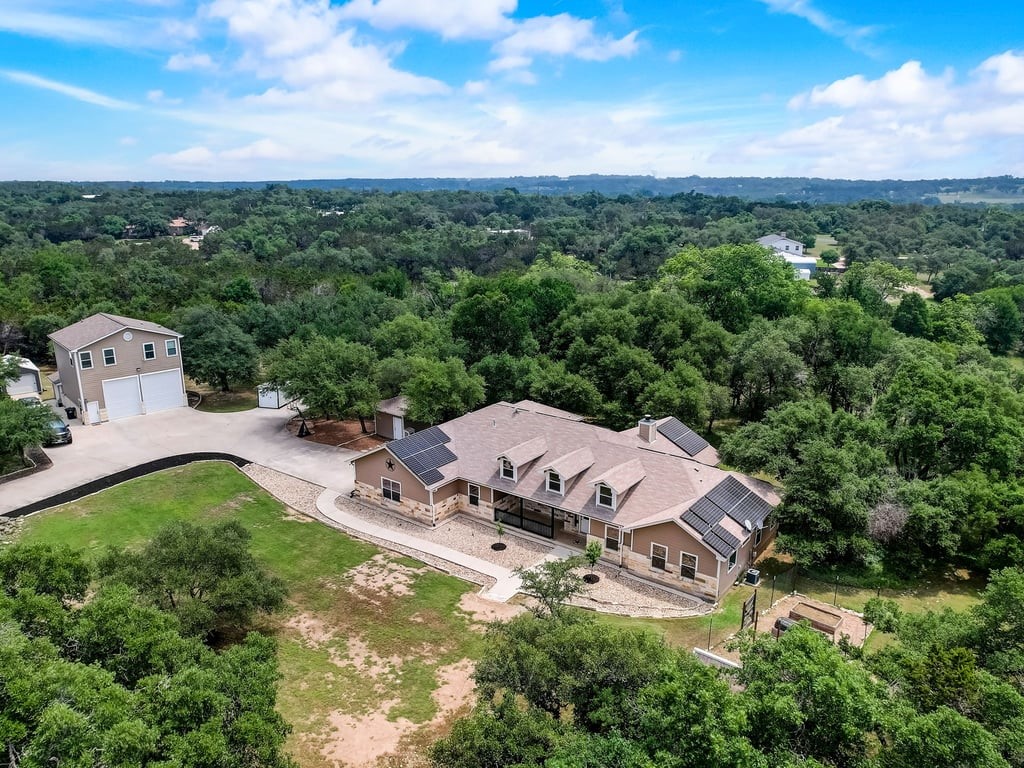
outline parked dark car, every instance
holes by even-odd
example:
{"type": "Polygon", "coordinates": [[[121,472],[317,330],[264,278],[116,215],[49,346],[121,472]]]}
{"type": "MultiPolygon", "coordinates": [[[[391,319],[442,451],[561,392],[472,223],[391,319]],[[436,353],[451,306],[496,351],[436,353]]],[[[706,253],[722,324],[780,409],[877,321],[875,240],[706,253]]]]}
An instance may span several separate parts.
{"type": "Polygon", "coordinates": [[[51,433],[45,442],[45,446],[51,446],[65,444],[71,444],[74,440],[70,429],[66,423],[59,418],[55,418],[50,422],[51,433]]]}

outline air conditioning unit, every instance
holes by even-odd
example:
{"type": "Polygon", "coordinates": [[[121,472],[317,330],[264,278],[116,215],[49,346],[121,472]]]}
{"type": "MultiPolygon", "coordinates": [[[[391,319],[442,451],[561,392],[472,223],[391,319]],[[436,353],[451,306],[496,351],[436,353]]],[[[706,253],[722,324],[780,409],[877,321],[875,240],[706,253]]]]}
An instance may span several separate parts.
{"type": "Polygon", "coordinates": [[[758,586],[760,581],[760,570],[751,568],[746,571],[745,584],[752,586],[758,586]]]}

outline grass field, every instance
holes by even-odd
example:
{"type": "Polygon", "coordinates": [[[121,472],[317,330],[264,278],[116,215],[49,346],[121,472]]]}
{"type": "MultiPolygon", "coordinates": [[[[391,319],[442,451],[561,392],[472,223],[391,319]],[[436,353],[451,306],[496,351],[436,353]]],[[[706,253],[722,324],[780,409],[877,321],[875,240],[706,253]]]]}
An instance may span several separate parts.
{"type": "Polygon", "coordinates": [[[256,392],[246,390],[234,392],[224,392],[214,391],[202,392],[202,399],[196,410],[212,413],[231,413],[250,410],[258,406],[258,398],[256,392]]]}
{"type": "Polygon", "coordinates": [[[62,543],[89,551],[94,558],[108,545],[138,546],[169,520],[212,521],[229,517],[239,520],[251,532],[253,553],[271,570],[287,582],[291,595],[286,613],[266,620],[261,628],[277,637],[282,678],[279,689],[279,709],[294,728],[288,748],[303,768],[327,767],[339,758],[338,739],[342,730],[357,730],[361,718],[372,718],[383,731],[400,718],[410,721],[399,732],[406,739],[426,738],[415,726],[436,736],[438,709],[432,694],[440,683],[438,670],[479,656],[483,636],[458,606],[463,594],[475,587],[407,558],[383,554],[376,548],[294,514],[229,464],[203,463],[150,475],[80,501],[30,517],[20,537],[26,541],[62,543]]]}

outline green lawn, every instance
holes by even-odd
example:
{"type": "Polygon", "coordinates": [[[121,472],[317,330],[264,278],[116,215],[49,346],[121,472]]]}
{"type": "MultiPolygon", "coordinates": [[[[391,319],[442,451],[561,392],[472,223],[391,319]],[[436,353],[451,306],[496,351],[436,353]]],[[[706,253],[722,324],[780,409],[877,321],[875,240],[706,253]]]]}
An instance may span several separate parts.
{"type": "Polygon", "coordinates": [[[258,397],[256,391],[219,392],[202,392],[202,399],[196,409],[200,411],[214,413],[228,413],[239,412],[254,409],[258,404],[258,397]]]}
{"type": "Polygon", "coordinates": [[[330,714],[339,712],[357,717],[379,710],[382,702],[391,702],[384,712],[391,721],[400,717],[426,724],[437,713],[432,696],[438,667],[480,656],[482,636],[458,608],[459,600],[473,585],[429,569],[412,559],[382,554],[377,548],[295,515],[228,463],[202,463],[150,475],[80,501],[32,516],[25,523],[21,540],[67,544],[98,555],[106,545],[138,546],[169,520],[211,521],[231,516],[252,532],[252,551],[290,586],[290,604],[284,615],[268,618],[261,628],[277,636],[282,676],[278,707],[295,729],[288,746],[302,768],[328,767],[320,748],[331,735],[330,714]],[[401,588],[382,587],[377,579],[391,569],[402,573],[401,588]]]}

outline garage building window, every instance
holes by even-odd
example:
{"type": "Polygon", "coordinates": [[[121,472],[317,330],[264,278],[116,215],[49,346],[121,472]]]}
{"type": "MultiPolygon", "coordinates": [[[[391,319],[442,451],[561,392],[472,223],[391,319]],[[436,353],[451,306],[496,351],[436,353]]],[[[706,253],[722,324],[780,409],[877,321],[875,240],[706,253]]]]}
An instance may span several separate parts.
{"type": "Polygon", "coordinates": [[[167,357],[174,357],[178,355],[177,348],[177,343],[175,339],[169,339],[165,341],[165,348],[167,357]]]}
{"type": "Polygon", "coordinates": [[[104,348],[102,351],[104,366],[112,366],[116,365],[116,356],[114,348],[104,348]]]}
{"type": "Polygon", "coordinates": [[[80,368],[83,370],[93,369],[93,363],[91,351],[79,351],[80,368]]]}
{"type": "Polygon", "coordinates": [[[152,360],[156,359],[156,354],[155,343],[151,342],[147,342],[143,344],[143,355],[145,360],[152,360]]]}

